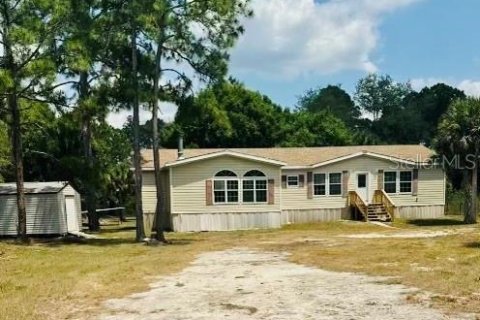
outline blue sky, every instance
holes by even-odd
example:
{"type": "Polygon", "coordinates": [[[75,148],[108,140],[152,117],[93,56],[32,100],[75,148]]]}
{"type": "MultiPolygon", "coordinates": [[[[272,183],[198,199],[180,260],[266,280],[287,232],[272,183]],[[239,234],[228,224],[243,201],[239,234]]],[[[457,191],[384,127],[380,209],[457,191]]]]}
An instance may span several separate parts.
{"type": "Polygon", "coordinates": [[[294,106],[299,95],[309,88],[341,83],[343,88],[352,93],[358,80],[371,71],[390,74],[396,81],[410,81],[415,89],[438,82],[445,82],[463,89],[470,94],[480,94],[480,42],[475,38],[480,26],[480,0],[329,0],[318,2],[311,0],[257,0],[252,3],[258,14],[250,21],[246,22],[247,32],[233,51],[231,73],[249,87],[269,95],[275,102],[288,107],[294,106]],[[273,39],[284,36],[288,38],[302,38],[297,43],[293,41],[284,47],[280,45],[278,49],[288,51],[288,54],[272,53],[270,49],[276,40],[268,40],[268,35],[273,39]],[[292,64],[298,68],[297,72],[283,70],[283,66],[296,59],[305,61],[292,64]],[[284,27],[275,27],[277,19],[281,21],[298,19],[297,23],[284,27]],[[313,53],[305,54],[305,47],[322,41],[326,42],[316,47],[313,53]],[[308,61],[311,55],[326,62],[316,63],[315,59],[308,61]],[[260,29],[269,30],[264,34],[258,34],[260,29]],[[262,46],[268,53],[262,54],[262,46]],[[331,56],[331,49],[336,55],[331,56]],[[329,70],[332,65],[338,66],[329,70]]]}
{"type": "MultiPolygon", "coordinates": [[[[397,81],[410,81],[415,90],[440,82],[444,82],[462,89],[469,95],[480,95],[480,42],[477,38],[477,33],[480,28],[480,0],[274,0],[252,0],[255,17],[244,22],[246,31],[232,51],[230,73],[249,87],[270,96],[276,103],[286,107],[294,107],[298,96],[310,88],[325,86],[329,84],[341,84],[349,93],[353,93],[357,80],[370,72],[389,74],[397,81]]],[[[163,108],[163,119],[172,121],[176,111],[176,106],[165,104],[163,108]]],[[[126,117],[125,113],[109,117],[112,124],[120,127],[126,117]]],[[[141,115],[144,120],[151,117],[147,111],[141,115]]]]}

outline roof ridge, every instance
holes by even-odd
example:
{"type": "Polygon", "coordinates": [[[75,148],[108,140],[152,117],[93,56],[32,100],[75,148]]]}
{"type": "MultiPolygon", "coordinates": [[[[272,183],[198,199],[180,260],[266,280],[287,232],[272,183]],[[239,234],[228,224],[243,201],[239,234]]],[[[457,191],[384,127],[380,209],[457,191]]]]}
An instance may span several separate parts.
{"type": "MultiPolygon", "coordinates": [[[[185,150],[234,150],[251,149],[249,150],[255,149],[259,150],[264,149],[276,149],[280,150],[297,149],[305,149],[328,148],[353,148],[368,147],[366,148],[375,147],[405,147],[409,146],[414,147],[421,147],[429,149],[431,148],[421,144],[387,144],[371,145],[367,145],[361,144],[363,145],[354,145],[332,146],[322,146],[300,147],[294,147],[290,146],[282,147],[218,147],[196,148],[190,148],[186,147],[185,150]]],[[[160,148],[159,151],[176,151],[176,148],[160,148]]],[[[152,150],[151,148],[141,149],[141,153],[147,151],[151,152],[152,150]]]]}
{"type": "MultiPolygon", "coordinates": [[[[423,145],[417,144],[397,144],[395,145],[365,145],[343,146],[303,147],[275,147],[253,148],[188,148],[184,149],[184,159],[193,158],[203,159],[206,154],[226,152],[241,153],[245,155],[264,158],[285,163],[289,166],[306,166],[332,160],[361,152],[378,154],[395,159],[406,160],[421,159],[417,161],[426,161],[436,152],[423,145]]],[[[164,167],[166,163],[173,163],[177,161],[177,149],[159,149],[160,155],[161,166],[164,167]]],[[[146,168],[153,168],[153,154],[151,149],[142,149],[142,155],[143,161],[142,166],[146,168]]]]}

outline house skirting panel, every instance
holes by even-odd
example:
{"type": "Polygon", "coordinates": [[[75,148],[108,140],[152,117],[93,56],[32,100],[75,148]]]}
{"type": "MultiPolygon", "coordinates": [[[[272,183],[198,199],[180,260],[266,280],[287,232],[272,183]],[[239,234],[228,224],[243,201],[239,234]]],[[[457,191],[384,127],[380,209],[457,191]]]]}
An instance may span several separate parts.
{"type": "Polygon", "coordinates": [[[343,219],[350,219],[348,208],[324,208],[322,209],[291,209],[282,211],[282,224],[293,223],[299,223],[322,222],[335,221],[343,219]]]}
{"type": "Polygon", "coordinates": [[[171,215],[173,224],[173,230],[179,232],[202,231],[224,231],[241,230],[256,229],[279,228],[281,225],[281,211],[275,211],[273,212],[254,212],[240,213],[236,212],[214,213],[174,213],[171,215]]]}
{"type": "MultiPolygon", "coordinates": [[[[173,225],[173,231],[182,232],[217,231],[225,231],[257,229],[280,228],[284,224],[299,223],[324,222],[335,221],[343,219],[351,219],[350,208],[325,208],[323,209],[293,209],[269,212],[249,212],[245,213],[233,212],[209,213],[175,213],[171,215],[171,221],[173,225]]],[[[430,219],[444,217],[444,205],[419,205],[417,206],[404,206],[396,208],[395,217],[405,219],[430,219]]]]}
{"type": "Polygon", "coordinates": [[[396,208],[395,217],[405,219],[431,219],[444,217],[445,213],[444,212],[444,205],[421,205],[417,206],[404,206],[396,208]]]}

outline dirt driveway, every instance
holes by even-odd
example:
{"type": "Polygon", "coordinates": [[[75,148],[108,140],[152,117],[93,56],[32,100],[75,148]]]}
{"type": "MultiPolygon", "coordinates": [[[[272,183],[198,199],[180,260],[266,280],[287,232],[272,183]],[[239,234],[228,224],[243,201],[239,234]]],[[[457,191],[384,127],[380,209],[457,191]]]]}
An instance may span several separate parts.
{"type": "Polygon", "coordinates": [[[388,285],[382,282],[386,279],[346,273],[331,272],[287,262],[287,254],[255,251],[244,248],[235,248],[230,250],[206,253],[199,256],[192,265],[176,275],[162,277],[158,282],[153,283],[150,291],[133,295],[126,298],[109,300],[105,304],[106,312],[99,317],[103,320],[204,319],[260,319],[291,320],[316,319],[320,320],[383,319],[476,319],[472,316],[447,316],[438,311],[419,304],[407,303],[406,296],[416,290],[399,285],[388,285]]]}

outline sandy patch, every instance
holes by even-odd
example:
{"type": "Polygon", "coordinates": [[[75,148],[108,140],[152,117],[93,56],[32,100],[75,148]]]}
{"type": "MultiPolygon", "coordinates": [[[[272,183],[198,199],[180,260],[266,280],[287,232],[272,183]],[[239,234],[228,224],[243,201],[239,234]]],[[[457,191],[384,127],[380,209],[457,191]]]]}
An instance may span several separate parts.
{"type": "Polygon", "coordinates": [[[387,233],[375,233],[353,234],[340,235],[337,237],[346,238],[369,239],[386,238],[430,238],[447,236],[457,234],[458,232],[446,230],[442,230],[438,231],[415,231],[409,232],[387,233]]]}
{"type": "Polygon", "coordinates": [[[386,223],[385,223],[378,221],[369,221],[370,224],[372,224],[383,227],[391,229],[399,229],[396,227],[394,227],[386,223]]]}
{"type": "Polygon", "coordinates": [[[237,248],[224,251],[201,254],[192,265],[176,275],[165,277],[153,284],[150,291],[135,294],[123,299],[113,299],[105,302],[106,312],[98,318],[105,320],[202,319],[261,319],[290,320],[317,319],[321,320],[374,319],[462,319],[444,316],[439,311],[417,304],[406,303],[406,295],[413,293],[417,290],[399,285],[389,285],[382,283],[386,278],[365,276],[348,273],[331,272],[287,262],[287,254],[254,251],[247,249],[237,248]]]}
{"type": "Polygon", "coordinates": [[[259,242],[262,244],[271,245],[283,245],[304,244],[312,244],[312,243],[324,246],[325,247],[334,247],[342,245],[343,241],[339,241],[339,239],[325,238],[310,238],[300,237],[302,238],[298,238],[289,240],[281,241],[277,240],[269,241],[263,241],[259,242]]]}

